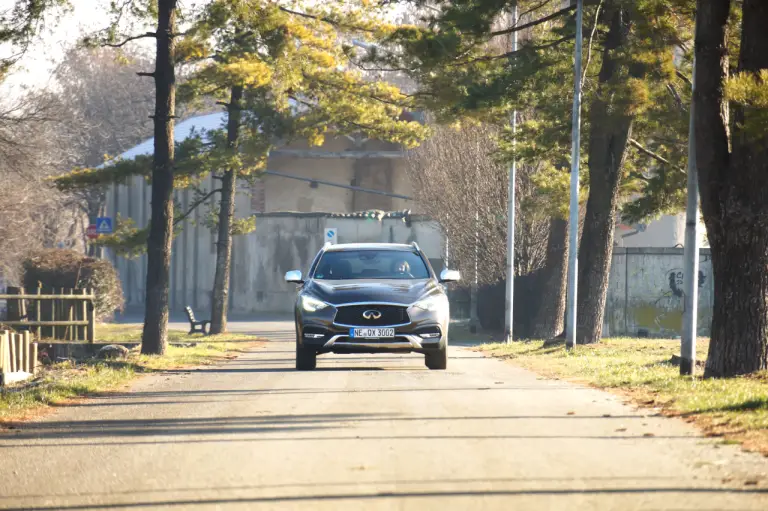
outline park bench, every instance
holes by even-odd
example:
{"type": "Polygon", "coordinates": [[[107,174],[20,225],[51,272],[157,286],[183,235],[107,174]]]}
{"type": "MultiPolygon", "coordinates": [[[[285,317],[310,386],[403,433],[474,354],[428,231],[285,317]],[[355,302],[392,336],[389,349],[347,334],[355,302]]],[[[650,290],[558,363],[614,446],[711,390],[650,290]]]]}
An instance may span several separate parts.
{"type": "Polygon", "coordinates": [[[196,320],[194,313],[191,307],[187,306],[185,310],[188,320],[190,324],[190,329],[189,334],[192,334],[198,332],[208,335],[208,331],[207,330],[210,324],[210,320],[206,320],[200,321],[196,320]]]}

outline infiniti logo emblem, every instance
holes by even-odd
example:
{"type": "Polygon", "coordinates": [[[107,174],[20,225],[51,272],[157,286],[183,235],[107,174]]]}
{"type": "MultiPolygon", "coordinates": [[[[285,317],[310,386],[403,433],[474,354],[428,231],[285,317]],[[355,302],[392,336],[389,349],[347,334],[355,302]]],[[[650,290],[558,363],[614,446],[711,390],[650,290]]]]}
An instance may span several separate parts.
{"type": "Polygon", "coordinates": [[[382,314],[380,311],[374,310],[368,310],[364,312],[363,311],[362,317],[368,320],[377,320],[381,318],[382,314]]]}

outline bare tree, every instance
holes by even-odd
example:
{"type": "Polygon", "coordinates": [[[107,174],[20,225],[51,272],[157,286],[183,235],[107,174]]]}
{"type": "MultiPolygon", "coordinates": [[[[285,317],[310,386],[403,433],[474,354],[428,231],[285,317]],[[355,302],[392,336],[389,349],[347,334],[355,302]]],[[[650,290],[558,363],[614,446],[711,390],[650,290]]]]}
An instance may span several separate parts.
{"type": "MultiPolygon", "coordinates": [[[[440,224],[449,245],[450,264],[460,270],[472,287],[473,310],[480,303],[483,323],[493,329],[494,323],[485,318],[498,317],[503,325],[504,287],[501,283],[506,279],[507,186],[508,168],[498,160],[498,129],[489,125],[472,125],[460,128],[438,127],[434,136],[419,148],[408,155],[408,173],[414,185],[417,200],[426,213],[440,224]],[[478,299],[477,288],[483,288],[482,294],[478,299]]],[[[535,165],[519,164],[517,175],[515,262],[517,307],[515,315],[516,331],[521,337],[551,338],[562,332],[565,306],[567,245],[567,224],[560,216],[551,196],[542,194],[539,183],[533,178],[544,170],[535,165]]]]}
{"type": "Polygon", "coordinates": [[[0,185],[7,195],[0,205],[0,279],[6,283],[16,282],[18,278],[19,263],[24,254],[31,249],[56,246],[60,241],[69,246],[73,245],[73,225],[77,215],[68,197],[53,190],[47,182],[47,178],[55,174],[68,150],[66,145],[60,145],[57,135],[62,128],[59,122],[60,112],[55,97],[45,93],[31,93],[13,101],[8,100],[0,103],[0,185]]]}
{"type": "MultiPolygon", "coordinates": [[[[153,105],[153,86],[136,75],[137,71],[149,65],[150,59],[138,54],[123,54],[123,61],[118,61],[113,51],[104,49],[71,48],[55,72],[57,87],[56,95],[61,103],[62,116],[71,127],[64,136],[72,149],[63,171],[76,167],[92,167],[100,165],[108,156],[114,157],[152,135],[152,122],[148,115],[153,105]]],[[[96,217],[104,215],[107,187],[104,185],[74,192],[78,204],[89,223],[95,223],[96,217]]]]}
{"type": "Polygon", "coordinates": [[[414,186],[416,198],[426,213],[440,224],[450,247],[450,264],[462,272],[469,281],[477,280],[478,284],[493,284],[504,277],[506,219],[504,212],[506,205],[506,170],[492,159],[492,154],[497,148],[495,141],[496,130],[488,125],[459,128],[438,127],[433,137],[417,149],[409,153],[407,159],[409,176],[414,186]]]}
{"type": "MultiPolygon", "coordinates": [[[[125,49],[117,56],[113,49],[74,47],[67,51],[63,60],[55,72],[55,97],[62,107],[59,115],[69,128],[61,136],[69,148],[68,157],[62,170],[70,170],[74,167],[94,167],[103,163],[106,157],[115,157],[152,136],[153,125],[151,114],[154,108],[154,85],[136,74],[153,66],[152,56],[138,50],[132,51],[125,49]]],[[[95,218],[104,214],[107,184],[73,192],[78,203],[90,223],[95,223],[95,218]]],[[[194,105],[180,108],[177,114],[181,118],[213,110],[213,101],[201,101],[194,105]]]]}

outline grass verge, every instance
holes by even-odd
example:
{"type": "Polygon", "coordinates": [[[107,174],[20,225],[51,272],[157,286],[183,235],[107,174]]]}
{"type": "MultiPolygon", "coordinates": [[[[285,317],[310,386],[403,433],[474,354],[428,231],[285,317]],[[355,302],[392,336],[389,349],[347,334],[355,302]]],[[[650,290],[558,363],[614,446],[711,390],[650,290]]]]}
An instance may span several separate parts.
{"type": "MultiPolygon", "coordinates": [[[[53,405],[59,405],[71,400],[114,390],[142,374],[211,364],[234,357],[259,343],[259,337],[243,334],[223,334],[204,337],[198,334],[191,336],[184,331],[170,330],[168,334],[169,345],[165,356],[141,355],[137,346],[131,350],[127,358],[111,361],[89,358],[74,363],[69,361],[46,366],[35,379],[16,386],[3,389],[0,393],[0,424],[26,419],[53,405]]],[[[141,342],[141,326],[100,325],[97,331],[100,343],[128,344],[141,342]]]]}
{"type": "MultiPolygon", "coordinates": [[[[679,341],[666,340],[617,338],[604,340],[601,344],[578,346],[569,353],[562,344],[548,345],[541,341],[481,344],[476,349],[496,357],[508,359],[545,377],[566,379],[617,392],[639,405],[658,408],[663,414],[682,417],[698,426],[708,435],[722,437],[725,443],[739,442],[748,450],[760,452],[768,457],[768,372],[742,377],[726,379],[709,379],[680,377],[678,366],[670,362],[673,355],[680,354],[679,341]]],[[[702,339],[697,344],[699,361],[705,359],[709,341],[702,339]]]]}

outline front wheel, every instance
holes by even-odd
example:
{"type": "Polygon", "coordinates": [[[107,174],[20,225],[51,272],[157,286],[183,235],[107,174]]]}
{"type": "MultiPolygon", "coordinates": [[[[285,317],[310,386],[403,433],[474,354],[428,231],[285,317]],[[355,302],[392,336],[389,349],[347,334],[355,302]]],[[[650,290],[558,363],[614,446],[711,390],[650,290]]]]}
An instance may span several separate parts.
{"type": "Polygon", "coordinates": [[[296,349],[296,369],[300,371],[307,371],[316,369],[316,359],[317,355],[315,351],[301,346],[297,342],[296,349]]]}
{"type": "Polygon", "coordinates": [[[429,353],[425,355],[425,366],[431,370],[445,370],[447,367],[447,345],[444,345],[437,351],[433,353],[429,353]]]}

